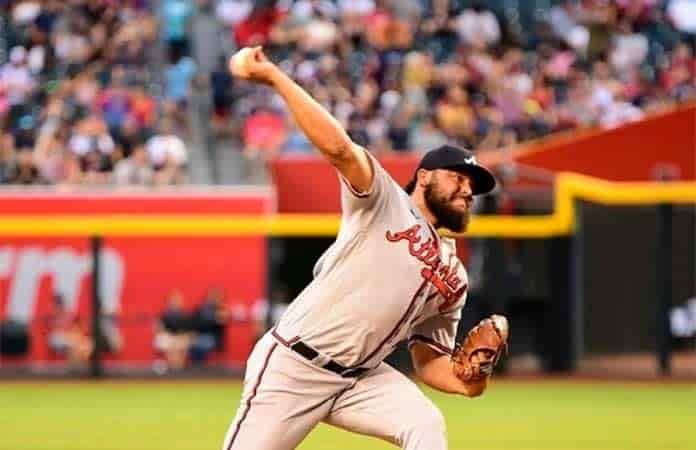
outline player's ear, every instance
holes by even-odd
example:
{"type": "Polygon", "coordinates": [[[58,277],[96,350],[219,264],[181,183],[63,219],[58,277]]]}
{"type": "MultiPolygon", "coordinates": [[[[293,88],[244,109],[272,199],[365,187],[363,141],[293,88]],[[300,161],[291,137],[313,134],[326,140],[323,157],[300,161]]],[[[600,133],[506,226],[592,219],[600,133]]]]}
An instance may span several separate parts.
{"type": "Polygon", "coordinates": [[[425,188],[430,182],[433,175],[433,171],[431,171],[423,169],[418,169],[417,174],[416,172],[417,185],[423,187],[421,188],[425,188]]]}

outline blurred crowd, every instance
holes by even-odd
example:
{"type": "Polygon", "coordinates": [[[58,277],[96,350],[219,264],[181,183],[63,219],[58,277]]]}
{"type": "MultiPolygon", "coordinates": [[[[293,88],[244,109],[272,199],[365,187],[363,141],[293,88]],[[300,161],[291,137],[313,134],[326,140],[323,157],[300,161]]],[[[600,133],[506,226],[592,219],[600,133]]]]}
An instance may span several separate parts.
{"type": "MultiPolygon", "coordinates": [[[[339,119],[354,140],[374,151],[421,152],[449,141],[472,149],[502,149],[559,131],[591,126],[613,127],[692,99],[696,94],[696,2],[688,0],[527,0],[160,0],[41,0],[3,1],[7,19],[3,22],[7,60],[0,70],[0,183],[170,184],[187,182],[189,136],[200,135],[203,149],[213,149],[221,139],[231,140],[248,161],[264,163],[279,154],[312,152],[312,148],[271,90],[229,77],[225,59],[238,47],[263,44],[267,54],[339,119]]],[[[214,151],[202,154],[213,159],[214,151]]]]}
{"type": "Polygon", "coordinates": [[[190,362],[196,364],[203,363],[211,353],[223,351],[225,340],[225,329],[230,319],[229,311],[224,305],[222,292],[214,288],[206,296],[200,304],[191,312],[186,311],[182,294],[177,290],[172,291],[168,297],[166,306],[158,321],[153,344],[156,351],[164,357],[162,369],[182,369],[190,362]]]}
{"type": "Polygon", "coordinates": [[[147,0],[118,1],[102,0],[26,0],[1,2],[3,16],[0,31],[6,61],[0,68],[0,184],[143,184],[147,185],[180,183],[186,180],[187,155],[185,145],[175,132],[177,118],[175,105],[169,106],[162,94],[153,95],[152,87],[157,85],[158,72],[152,69],[157,56],[158,21],[147,0]]]}
{"type": "MultiPolygon", "coordinates": [[[[301,0],[282,6],[280,2],[262,8],[244,0],[221,0],[217,15],[230,27],[239,45],[263,44],[278,63],[338,117],[355,140],[376,151],[425,151],[450,140],[471,149],[507,148],[519,142],[578,127],[599,126],[612,127],[693,98],[696,78],[693,39],[696,28],[696,2],[644,0],[576,0],[552,2],[437,0],[336,0],[301,0]]],[[[243,85],[235,87],[240,101],[230,104],[234,117],[246,117],[239,134],[248,153],[265,152],[271,154],[312,151],[310,146],[269,91],[243,85]]]]}

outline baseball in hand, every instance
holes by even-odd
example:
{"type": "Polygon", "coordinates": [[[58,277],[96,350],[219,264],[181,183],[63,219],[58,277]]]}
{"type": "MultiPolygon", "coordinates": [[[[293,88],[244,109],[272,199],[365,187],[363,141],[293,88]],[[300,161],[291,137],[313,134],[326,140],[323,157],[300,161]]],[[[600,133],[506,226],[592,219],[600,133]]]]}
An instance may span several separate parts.
{"type": "Polygon", "coordinates": [[[504,340],[508,340],[509,330],[509,326],[507,318],[501,315],[491,315],[491,319],[494,323],[496,327],[501,334],[501,336],[504,340]]]}
{"type": "Polygon", "coordinates": [[[244,47],[238,51],[230,58],[229,63],[229,69],[232,74],[237,77],[244,78],[249,78],[250,76],[248,65],[253,57],[253,49],[249,47],[244,47]]]}

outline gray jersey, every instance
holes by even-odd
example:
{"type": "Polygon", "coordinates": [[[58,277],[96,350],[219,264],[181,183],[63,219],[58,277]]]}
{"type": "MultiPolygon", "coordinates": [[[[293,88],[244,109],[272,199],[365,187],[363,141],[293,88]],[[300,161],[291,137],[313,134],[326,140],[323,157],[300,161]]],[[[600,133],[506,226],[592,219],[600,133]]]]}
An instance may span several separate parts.
{"type": "Polygon", "coordinates": [[[440,237],[420,212],[406,192],[395,182],[375,159],[368,153],[374,172],[373,184],[367,193],[356,193],[344,179],[341,184],[342,222],[336,241],[319,259],[314,269],[314,279],[296,298],[277,324],[276,334],[289,343],[301,340],[323,354],[348,367],[375,367],[393,350],[397,343],[407,338],[422,341],[437,351],[447,353],[454,347],[457,326],[467,293],[467,274],[457,256],[454,240],[440,237]]]}

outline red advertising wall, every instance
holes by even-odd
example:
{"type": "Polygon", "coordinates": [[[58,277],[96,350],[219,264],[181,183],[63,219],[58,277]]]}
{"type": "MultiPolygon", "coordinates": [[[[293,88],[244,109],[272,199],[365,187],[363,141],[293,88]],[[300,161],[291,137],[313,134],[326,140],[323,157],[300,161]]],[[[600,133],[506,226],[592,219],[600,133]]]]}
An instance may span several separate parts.
{"type": "Polygon", "coordinates": [[[642,121],[629,124],[613,129],[581,134],[575,137],[570,136],[557,141],[551,140],[547,145],[530,146],[528,150],[523,150],[514,158],[518,163],[543,168],[556,172],[561,171],[570,171],[614,181],[654,181],[655,170],[666,165],[676,170],[680,180],[693,180],[696,174],[696,109],[692,107],[683,109],[655,116],[642,121]]]}
{"type": "MultiPolygon", "coordinates": [[[[336,213],[340,211],[340,187],[336,170],[321,157],[312,156],[294,156],[279,158],[272,162],[271,166],[274,182],[277,188],[278,210],[283,213],[336,213]]],[[[420,158],[416,155],[391,155],[378,158],[380,162],[396,181],[405,186],[411,178],[420,158]]]]}
{"type": "MultiPolygon", "coordinates": [[[[164,308],[167,295],[175,288],[182,292],[187,309],[192,310],[211,288],[223,291],[226,306],[234,318],[227,329],[225,353],[215,356],[219,362],[233,364],[243,363],[251,349],[253,338],[252,313],[256,303],[265,297],[267,259],[265,238],[261,236],[199,238],[184,237],[148,238],[110,238],[105,235],[102,252],[102,294],[105,311],[116,315],[117,328],[123,339],[122,351],[108,357],[115,363],[148,363],[157,357],[152,344],[157,317],[164,308]]],[[[71,309],[87,322],[91,288],[91,262],[88,238],[0,238],[0,318],[19,317],[30,320],[32,340],[29,361],[51,361],[58,358],[50,352],[47,342],[50,331],[47,319],[51,313],[53,292],[61,291],[71,309]]],[[[52,214],[138,213],[142,214],[183,213],[263,214],[273,210],[273,196],[266,190],[245,192],[145,194],[94,194],[0,193],[0,215],[21,213],[43,215],[49,220],[52,214]]]]}

